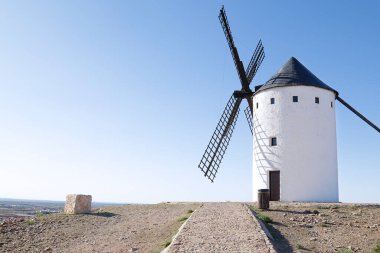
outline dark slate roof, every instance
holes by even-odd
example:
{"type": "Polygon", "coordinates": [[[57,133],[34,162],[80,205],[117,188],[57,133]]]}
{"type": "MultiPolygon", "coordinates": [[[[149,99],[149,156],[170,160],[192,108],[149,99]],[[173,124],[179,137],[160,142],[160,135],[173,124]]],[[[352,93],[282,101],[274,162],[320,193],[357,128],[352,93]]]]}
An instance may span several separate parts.
{"type": "Polygon", "coordinates": [[[334,92],[337,94],[339,93],[319,79],[309,70],[303,65],[295,58],[291,57],[285,65],[273,76],[263,85],[257,90],[257,92],[268,89],[276,87],[295,86],[312,86],[321,88],[329,90],[334,92]]]}

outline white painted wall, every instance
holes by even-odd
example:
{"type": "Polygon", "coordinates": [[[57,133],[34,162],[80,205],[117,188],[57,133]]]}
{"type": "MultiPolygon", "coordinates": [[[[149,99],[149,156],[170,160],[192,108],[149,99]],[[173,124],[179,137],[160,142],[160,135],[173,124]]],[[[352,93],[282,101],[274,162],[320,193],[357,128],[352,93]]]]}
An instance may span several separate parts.
{"type": "Polygon", "coordinates": [[[287,201],[338,202],[338,181],[337,158],[336,126],[335,111],[335,95],[332,91],[310,86],[288,86],[274,88],[258,92],[253,98],[254,107],[253,120],[254,129],[253,190],[253,201],[257,201],[257,190],[263,188],[269,188],[267,175],[269,170],[280,170],[280,201],[287,201]],[[277,146],[270,146],[270,137],[277,137],[277,146]],[[293,102],[292,96],[298,96],[298,103],[293,102]],[[315,104],[315,97],[319,97],[319,104],[315,104]],[[271,97],[275,98],[275,104],[270,103],[271,97]],[[331,101],[334,106],[331,108],[331,101]],[[255,108],[258,102],[258,109],[255,108]]]}

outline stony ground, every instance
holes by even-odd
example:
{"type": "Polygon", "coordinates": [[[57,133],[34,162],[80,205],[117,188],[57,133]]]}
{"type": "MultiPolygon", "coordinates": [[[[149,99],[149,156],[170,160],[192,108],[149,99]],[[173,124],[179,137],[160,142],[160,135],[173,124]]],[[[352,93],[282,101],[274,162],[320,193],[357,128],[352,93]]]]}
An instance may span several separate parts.
{"type": "Polygon", "coordinates": [[[286,203],[276,202],[271,202],[270,210],[261,213],[273,219],[273,223],[269,223],[269,228],[275,239],[273,242],[278,252],[340,252],[344,253],[355,252],[380,252],[380,205],[337,204],[286,203]],[[374,249],[378,246],[377,251],[374,249]]]}
{"type": "Polygon", "coordinates": [[[244,205],[240,203],[230,203],[206,203],[195,212],[186,223],[177,237],[169,248],[169,253],[177,253],[181,252],[185,253],[196,252],[204,253],[208,252],[219,253],[227,252],[246,253],[251,252],[266,253],[273,252],[265,240],[265,236],[261,231],[260,225],[254,220],[248,208],[244,205]]]}
{"type": "MultiPolygon", "coordinates": [[[[5,221],[0,221],[0,252],[117,252],[154,253],[159,252],[164,248],[165,242],[169,243],[172,237],[190,214],[189,210],[196,210],[187,222],[174,242],[169,246],[170,252],[245,252],[269,252],[268,245],[259,230],[259,225],[252,218],[243,204],[235,203],[205,203],[201,208],[199,204],[168,203],[153,205],[130,205],[97,209],[90,215],[70,215],[58,214],[48,215],[32,218],[22,218],[5,221]]],[[[282,253],[293,252],[336,252],[347,253],[351,252],[380,253],[380,205],[328,204],[304,203],[291,203],[271,202],[271,210],[259,212],[262,217],[268,216],[274,221],[267,225],[274,238],[273,243],[278,252],[282,253]]]]}
{"type": "Polygon", "coordinates": [[[95,210],[91,215],[71,215],[57,214],[38,217],[32,219],[22,218],[14,220],[0,221],[0,252],[92,252],[131,252],[146,253],[160,252],[164,247],[165,242],[171,240],[172,236],[176,234],[183,221],[177,219],[189,216],[188,210],[194,210],[200,206],[197,204],[159,204],[155,205],[129,205],[117,207],[107,207],[95,210]]]}

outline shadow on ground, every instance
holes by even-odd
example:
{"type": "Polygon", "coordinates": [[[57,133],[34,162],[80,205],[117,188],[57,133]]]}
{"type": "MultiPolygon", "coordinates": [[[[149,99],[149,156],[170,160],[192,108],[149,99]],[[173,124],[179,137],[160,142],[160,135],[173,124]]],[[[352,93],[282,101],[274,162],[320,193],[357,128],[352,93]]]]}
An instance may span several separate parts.
{"type": "Polygon", "coordinates": [[[311,210],[297,211],[293,210],[279,209],[273,210],[269,209],[265,211],[270,212],[272,211],[285,213],[296,214],[312,214],[312,213],[316,214],[320,213],[316,210],[310,211],[311,210]]]}
{"type": "MultiPolygon", "coordinates": [[[[285,224],[278,222],[272,221],[271,223],[267,223],[263,222],[262,223],[268,230],[272,236],[274,238],[271,241],[277,253],[290,253],[294,252],[292,247],[289,242],[280,231],[276,229],[273,225],[280,226],[286,226],[285,224]]],[[[250,209],[254,216],[258,219],[258,216],[257,216],[260,211],[254,210],[250,209]]]]}
{"type": "Polygon", "coordinates": [[[116,214],[108,212],[99,212],[95,213],[90,213],[89,215],[97,216],[102,217],[113,217],[119,215],[117,214],[116,214]]]}
{"type": "MultiPolygon", "coordinates": [[[[264,225],[267,227],[273,238],[272,243],[276,251],[280,253],[290,253],[294,252],[292,247],[289,242],[280,231],[276,229],[273,225],[267,223],[267,224],[264,225]]],[[[275,224],[278,226],[287,226],[283,224],[278,222],[273,222],[273,224],[275,224]]]]}

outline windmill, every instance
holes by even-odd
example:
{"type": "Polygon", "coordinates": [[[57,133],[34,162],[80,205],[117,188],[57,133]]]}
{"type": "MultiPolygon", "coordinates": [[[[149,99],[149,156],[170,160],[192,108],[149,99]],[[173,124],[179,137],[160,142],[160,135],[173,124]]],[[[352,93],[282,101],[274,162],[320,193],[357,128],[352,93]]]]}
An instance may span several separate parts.
{"type": "Polygon", "coordinates": [[[219,19],[226,37],[231,53],[241,84],[241,89],[234,91],[227,104],[217,126],[198,166],[203,171],[205,176],[209,178],[213,182],[232,135],[240,109],[239,108],[243,99],[247,100],[249,106],[245,109],[245,113],[252,132],[252,121],[251,121],[253,110],[252,97],[253,93],[250,87],[250,85],[253,79],[265,56],[264,49],[261,40],[258,43],[246,70],[245,70],[242,62],[240,58],[231,33],[231,32],[224,7],[223,5],[219,14],[219,19]]]}
{"type": "Polygon", "coordinates": [[[223,6],[219,16],[239,77],[242,86],[241,90],[234,91],[225,108],[221,118],[204,153],[198,166],[207,178],[213,182],[232,135],[242,100],[246,99],[249,106],[244,110],[254,139],[253,192],[253,202],[257,199],[257,189],[269,189],[271,200],[298,201],[339,202],[335,106],[335,99],[341,103],[378,132],[379,128],[340,97],[338,92],[326,84],[318,78],[295,58],[291,57],[283,67],[263,85],[257,85],[253,92],[249,86],[265,56],[262,44],[260,40],[245,72],[234,43],[223,6]]]}
{"type": "Polygon", "coordinates": [[[277,201],[339,202],[337,148],[335,102],[340,102],[372,127],[379,132],[379,128],[342,99],[337,91],[322,81],[294,57],[291,57],[278,72],[269,79],[264,85],[256,86],[251,100],[255,106],[252,119],[254,132],[253,145],[253,201],[256,201],[258,189],[269,189],[270,200],[277,201]]]}

